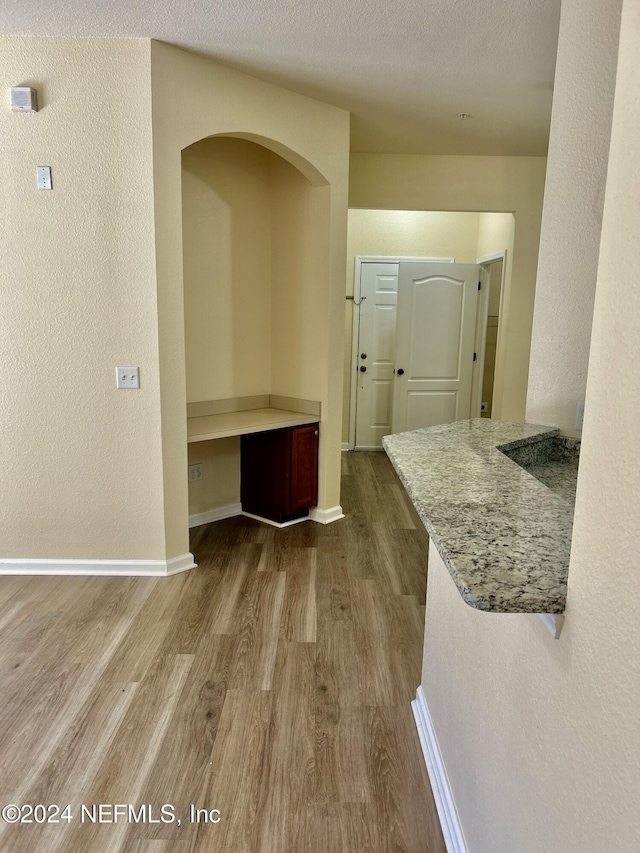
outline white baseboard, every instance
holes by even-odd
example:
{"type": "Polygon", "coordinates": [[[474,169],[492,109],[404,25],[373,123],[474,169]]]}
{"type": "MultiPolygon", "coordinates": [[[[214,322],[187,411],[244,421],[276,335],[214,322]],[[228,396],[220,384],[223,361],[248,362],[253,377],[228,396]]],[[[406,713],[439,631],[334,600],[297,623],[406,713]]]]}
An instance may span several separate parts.
{"type": "Polygon", "coordinates": [[[309,521],[309,516],[305,516],[284,522],[279,523],[279,522],[247,512],[241,511],[241,515],[278,528],[284,528],[304,522],[309,521]]]}
{"type": "Polygon", "coordinates": [[[241,515],[279,528],[283,528],[309,520],[324,524],[328,524],[345,517],[340,505],[326,510],[315,507],[309,511],[309,515],[281,523],[247,512],[243,511],[240,502],[220,507],[201,513],[189,516],[189,528],[241,515]]]}
{"type": "Polygon", "coordinates": [[[411,704],[438,814],[445,842],[447,853],[468,853],[466,844],[442,759],[423,690],[421,686],[416,691],[416,699],[411,704]]]}
{"type": "Polygon", "coordinates": [[[22,559],[0,559],[0,575],[99,576],[120,576],[139,577],[143,576],[164,577],[182,572],[196,567],[193,554],[187,553],[167,561],[159,560],[70,560],[22,559]]]}
{"type": "Polygon", "coordinates": [[[321,509],[317,507],[312,508],[309,513],[309,518],[315,522],[323,524],[329,524],[345,517],[341,506],[336,506],[328,509],[321,509]]]}
{"type": "Polygon", "coordinates": [[[341,450],[344,451],[348,451],[350,450],[350,446],[349,442],[342,442],[341,446],[341,450]]]}
{"type": "Polygon", "coordinates": [[[242,508],[240,502],[214,508],[205,512],[194,514],[189,516],[189,528],[233,517],[242,514],[242,508]]]}
{"type": "Polygon", "coordinates": [[[173,558],[166,562],[167,571],[166,574],[171,575],[177,574],[197,567],[193,554],[189,552],[179,557],[173,558]]]}

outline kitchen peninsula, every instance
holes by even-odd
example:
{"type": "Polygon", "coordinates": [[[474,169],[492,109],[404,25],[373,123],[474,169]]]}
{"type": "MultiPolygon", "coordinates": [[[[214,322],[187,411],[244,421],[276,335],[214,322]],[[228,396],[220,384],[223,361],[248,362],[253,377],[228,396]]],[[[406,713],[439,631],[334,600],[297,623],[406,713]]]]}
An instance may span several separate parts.
{"type": "Polygon", "coordinates": [[[484,419],[475,419],[387,436],[383,439],[384,447],[458,590],[466,603],[479,610],[504,613],[562,614],[565,608],[567,581],[574,507],[571,501],[546,486],[507,455],[538,457],[537,448],[547,447],[558,435],[558,430],[530,424],[509,423],[484,419]]]}

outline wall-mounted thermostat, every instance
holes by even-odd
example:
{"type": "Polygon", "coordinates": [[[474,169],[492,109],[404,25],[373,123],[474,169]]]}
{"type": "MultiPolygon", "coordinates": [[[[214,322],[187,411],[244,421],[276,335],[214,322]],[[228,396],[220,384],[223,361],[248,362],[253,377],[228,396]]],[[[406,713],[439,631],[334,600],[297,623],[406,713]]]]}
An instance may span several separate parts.
{"type": "Polygon", "coordinates": [[[28,87],[15,87],[10,89],[10,102],[12,111],[19,111],[23,112],[28,111],[34,112],[37,111],[37,95],[36,90],[28,87]]]}

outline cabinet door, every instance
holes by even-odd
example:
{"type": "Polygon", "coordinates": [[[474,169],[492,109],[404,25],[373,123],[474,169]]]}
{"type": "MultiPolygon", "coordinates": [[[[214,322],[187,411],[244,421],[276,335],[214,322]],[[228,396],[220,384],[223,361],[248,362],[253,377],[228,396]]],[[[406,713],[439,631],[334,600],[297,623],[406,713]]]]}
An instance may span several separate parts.
{"type": "Polygon", "coordinates": [[[244,435],[241,440],[241,503],[244,511],[279,522],[283,520],[290,490],[288,472],[290,455],[289,451],[288,430],[284,429],[244,435]]]}
{"type": "Polygon", "coordinates": [[[318,423],[305,426],[290,428],[290,487],[287,513],[293,513],[317,505],[318,481],[318,454],[319,432],[318,423]]]}

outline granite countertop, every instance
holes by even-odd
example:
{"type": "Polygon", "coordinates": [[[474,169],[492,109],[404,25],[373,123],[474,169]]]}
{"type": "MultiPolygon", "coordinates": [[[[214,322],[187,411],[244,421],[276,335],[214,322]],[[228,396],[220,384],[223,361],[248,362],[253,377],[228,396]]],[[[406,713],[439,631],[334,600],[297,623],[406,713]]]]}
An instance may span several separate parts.
{"type": "Polygon", "coordinates": [[[531,466],[524,469],[554,492],[561,496],[573,506],[575,505],[578,469],[577,461],[572,463],[561,461],[549,461],[531,466]]]}
{"type": "Polygon", "coordinates": [[[382,439],[385,449],[465,602],[476,609],[493,612],[564,613],[573,516],[573,503],[553,491],[501,452],[531,445],[557,435],[558,429],[478,418],[389,436],[382,439]]]}

